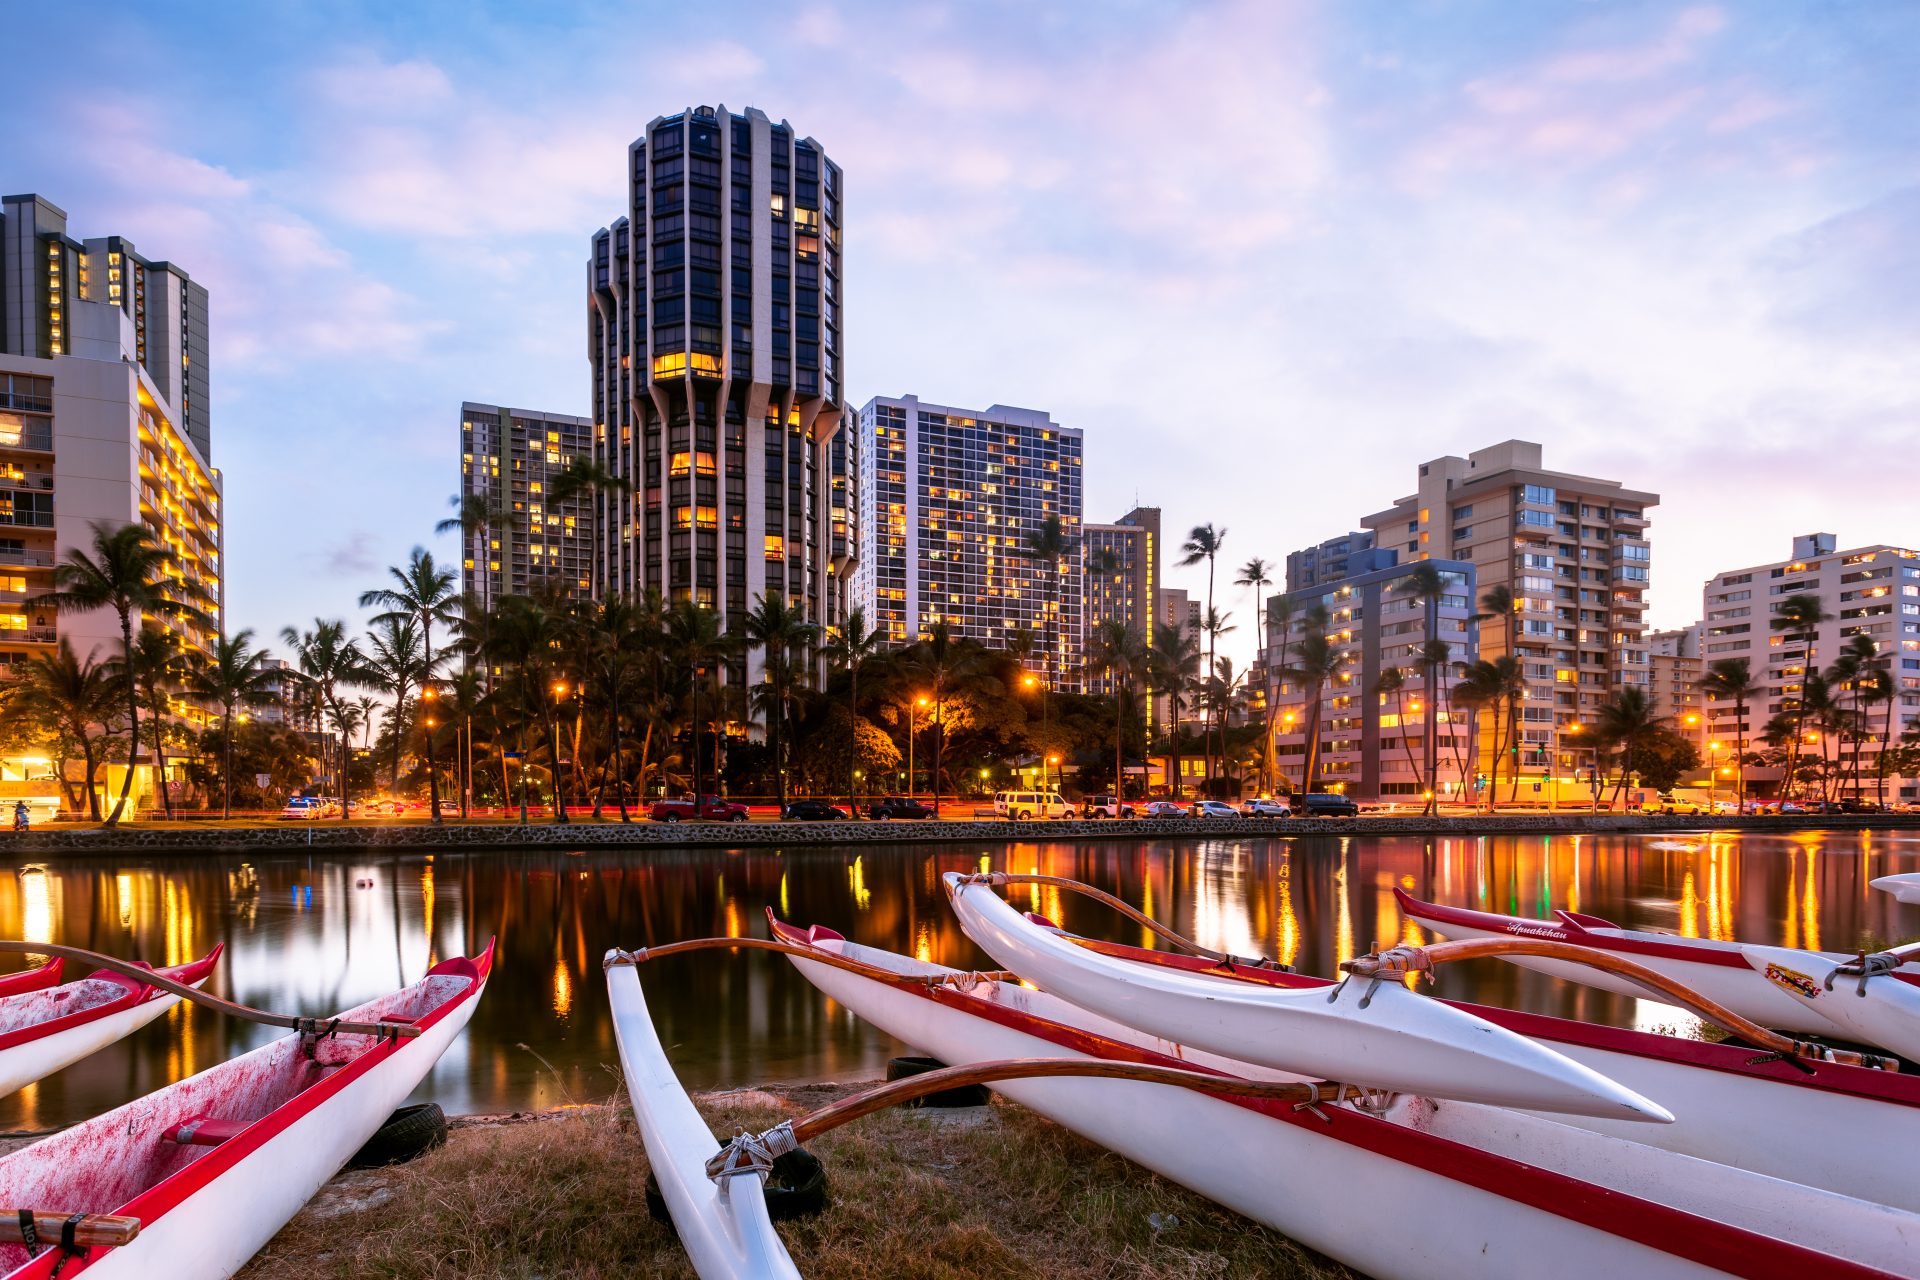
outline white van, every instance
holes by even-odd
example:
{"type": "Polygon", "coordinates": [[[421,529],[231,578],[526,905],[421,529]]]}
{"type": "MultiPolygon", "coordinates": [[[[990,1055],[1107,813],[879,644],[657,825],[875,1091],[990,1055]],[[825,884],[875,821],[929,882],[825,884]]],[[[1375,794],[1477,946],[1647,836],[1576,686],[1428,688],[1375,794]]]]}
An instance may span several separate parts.
{"type": "Polygon", "coordinates": [[[994,798],[994,809],[997,816],[1016,819],[1039,818],[1057,819],[1073,816],[1073,808],[1056,792],[1046,791],[998,792],[994,798]]]}

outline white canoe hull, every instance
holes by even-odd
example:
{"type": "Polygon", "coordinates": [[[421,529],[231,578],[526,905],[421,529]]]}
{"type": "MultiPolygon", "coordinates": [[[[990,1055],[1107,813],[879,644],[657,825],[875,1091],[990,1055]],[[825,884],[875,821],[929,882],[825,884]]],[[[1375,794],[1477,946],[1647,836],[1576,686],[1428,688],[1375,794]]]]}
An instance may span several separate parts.
{"type": "Polygon", "coordinates": [[[0,1052],[0,1096],[5,1096],[47,1077],[150,1024],[180,1001],[178,996],[161,995],[131,1007],[0,1052]]]}
{"type": "MultiPolygon", "coordinates": [[[[1835,1035],[1834,1025],[1807,1004],[1775,986],[1741,960],[1739,944],[1710,942],[1614,928],[1569,928],[1551,921],[1509,921],[1506,917],[1450,909],[1431,913],[1402,899],[1402,910],[1412,919],[1447,938],[1503,938],[1531,936],[1589,946],[1612,952],[1680,983],[1762,1026],[1809,1035],[1835,1035]]],[[[1501,957],[1518,966],[1558,978],[1636,998],[1665,1001],[1662,995],[1624,978],[1580,964],[1527,956],[1501,957]]],[[[1799,952],[1802,957],[1822,957],[1835,963],[1851,958],[1831,953],[1799,952]]]]}
{"type": "Polygon", "coordinates": [[[799,1280],[800,1275],[769,1219],[761,1179],[753,1174],[735,1175],[717,1183],[706,1175],[705,1164],[720,1144],[698,1114],[667,1059],[651,1019],[634,964],[618,964],[607,969],[609,995],[625,1081],[648,1157],[681,1243],[701,1280],[799,1280]]]}
{"type": "Polygon", "coordinates": [[[1920,988],[1886,975],[1869,978],[1863,986],[1857,977],[1834,975],[1840,964],[1825,955],[1782,948],[1742,946],[1739,952],[1752,970],[1783,995],[1803,1005],[1828,1024],[1828,1032],[1846,1039],[1880,1046],[1912,1060],[1920,1060],[1920,988]],[[1830,976],[1834,986],[1826,988],[1830,976]]]}
{"type": "Polygon", "coordinates": [[[1920,872],[1908,872],[1879,877],[1870,882],[1871,887],[1891,895],[1900,903],[1908,905],[1920,905],[1920,872]]]}
{"type": "MultiPolygon", "coordinates": [[[[1125,1081],[1051,1079],[1004,1082],[996,1090],[1083,1136],[1380,1280],[1483,1280],[1550,1273],[1646,1278],[1807,1274],[1915,1274],[1920,1255],[1920,1217],[1624,1142],[1555,1122],[1491,1108],[1402,1099],[1402,1126],[1341,1112],[1339,1124],[1412,1130],[1452,1140],[1426,1164],[1386,1156],[1315,1121],[1291,1122],[1209,1095],[1125,1081]],[[1673,1214],[1666,1206],[1681,1201],[1721,1211],[1748,1252],[1779,1253],[1781,1268],[1726,1267],[1713,1260],[1727,1226],[1684,1213],[1663,1223],[1673,1241],[1704,1240],[1693,1258],[1578,1217],[1600,1203],[1626,1224],[1673,1214]],[[1839,1249],[1881,1271],[1837,1264],[1824,1270],[1802,1248],[1839,1249]],[[1757,1234],[1780,1221],[1799,1228],[1799,1248],[1757,1234]],[[1597,1169],[1599,1186],[1572,1177],[1580,1169],[1597,1169]]],[[[1038,1035],[900,988],[792,956],[794,965],[822,991],[891,1035],[950,1064],[1023,1057],[1091,1056],[1059,1037],[1038,1035]]],[[[1039,1016],[1078,1012],[1058,1000],[997,985],[992,1000],[1017,1001],[1039,1016]]],[[[870,949],[845,948],[853,957],[874,962],[870,949]]],[[[1164,1045],[1185,1062],[1197,1057],[1164,1045]]]]}
{"type": "Polygon", "coordinates": [[[1243,1061],[1368,1087],[1534,1110],[1605,1115],[1616,1119],[1667,1122],[1672,1117],[1656,1103],[1539,1044],[1391,982],[1352,981],[1337,989],[1289,990],[1218,981],[1199,975],[1140,966],[1088,951],[1023,917],[988,887],[951,872],[945,877],[952,905],[964,932],[1000,964],[1062,999],[1155,1036],[1243,1061]]]}

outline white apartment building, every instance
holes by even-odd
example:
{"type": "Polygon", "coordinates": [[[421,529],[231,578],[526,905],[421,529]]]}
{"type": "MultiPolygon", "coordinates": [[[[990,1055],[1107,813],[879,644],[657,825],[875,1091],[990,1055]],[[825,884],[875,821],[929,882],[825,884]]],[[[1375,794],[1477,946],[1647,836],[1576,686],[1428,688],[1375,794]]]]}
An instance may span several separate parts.
{"type": "MultiPolygon", "coordinates": [[[[1797,536],[1787,559],[1716,574],[1704,587],[1702,666],[1730,658],[1746,658],[1753,682],[1764,691],[1747,705],[1744,725],[1737,720],[1732,701],[1715,700],[1708,703],[1712,736],[1726,745],[1743,736],[1751,751],[1773,716],[1794,711],[1807,671],[1827,669],[1854,635],[1868,635],[1890,667],[1896,690],[1892,705],[1881,704],[1869,713],[1868,738],[1859,744],[1862,755],[1860,793],[1871,799],[1877,778],[1874,762],[1886,733],[1889,710],[1893,739],[1920,725],[1920,550],[1877,543],[1840,551],[1831,532],[1797,536]],[[1783,601],[1795,595],[1815,596],[1830,617],[1820,626],[1811,651],[1773,625],[1783,601]]],[[[1781,769],[1748,768],[1748,791],[1763,795],[1778,793],[1781,769]]],[[[1888,780],[1887,798],[1910,802],[1919,797],[1913,776],[1888,780]]],[[[1853,793],[1851,778],[1837,793],[1853,793]]]]}
{"type": "Polygon", "coordinates": [[[858,430],[867,444],[859,469],[857,529],[862,542],[853,575],[853,600],[896,646],[920,639],[936,622],[946,622],[952,636],[973,638],[994,649],[1005,649],[1013,632],[1031,630],[1059,688],[1081,689],[1085,637],[1084,582],[1081,557],[1083,432],[1058,425],[1045,412],[1000,405],[975,410],[925,403],[914,396],[873,398],[861,409],[858,430]],[[1026,539],[1057,515],[1074,547],[1057,565],[1026,556],[1026,539]]]}

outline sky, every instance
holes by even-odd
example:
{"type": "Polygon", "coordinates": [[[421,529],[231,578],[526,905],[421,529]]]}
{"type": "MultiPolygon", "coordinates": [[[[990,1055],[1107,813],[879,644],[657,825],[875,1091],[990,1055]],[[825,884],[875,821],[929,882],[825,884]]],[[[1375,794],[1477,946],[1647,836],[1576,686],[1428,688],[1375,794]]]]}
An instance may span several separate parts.
{"type": "MultiPolygon", "coordinates": [[[[0,188],[50,197],[80,236],[121,234],[210,288],[213,461],[225,472],[228,625],[262,630],[342,615],[416,544],[456,554],[433,530],[457,487],[461,401],[586,413],[585,263],[591,234],[622,213],[625,148],[653,117],[697,105],[760,108],[816,139],[845,171],[846,375],[851,400],[910,393],[942,404],[1034,407],[1086,432],[1086,518],[1111,521],[1137,502],[1162,507],[1169,548],[1203,520],[1227,528],[1218,591],[1251,651],[1250,602],[1232,570],[1336,535],[1411,490],[1419,462],[1518,437],[1543,443],[1547,465],[1654,490],[1652,624],[1697,621],[1702,581],[1716,571],[1784,557],[1795,533],[1832,530],[1843,545],[1920,542],[1914,464],[1920,429],[1920,5],[1900,3],[1242,2],[956,3],[263,3],[9,5],[10,57],[8,118],[0,134],[0,188]]],[[[1204,591],[1204,571],[1167,564],[1166,581],[1204,591]]]]}

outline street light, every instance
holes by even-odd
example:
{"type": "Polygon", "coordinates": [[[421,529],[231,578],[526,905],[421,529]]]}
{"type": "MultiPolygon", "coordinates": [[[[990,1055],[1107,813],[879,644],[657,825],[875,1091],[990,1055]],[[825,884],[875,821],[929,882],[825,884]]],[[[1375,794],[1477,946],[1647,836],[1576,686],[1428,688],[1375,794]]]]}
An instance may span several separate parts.
{"type": "Polygon", "coordinates": [[[1709,752],[1710,810],[1717,813],[1717,781],[1719,774],[1717,758],[1721,745],[1718,741],[1712,741],[1708,744],[1709,752]]]}
{"type": "MultiPolygon", "coordinates": [[[[1056,780],[1058,777],[1058,767],[1061,762],[1061,757],[1057,755],[1050,755],[1046,757],[1048,765],[1055,767],[1054,768],[1056,780]]],[[[1056,791],[1058,788],[1058,782],[1050,784],[1056,791]]]]}
{"type": "MultiPolygon", "coordinates": [[[[556,822],[564,824],[570,821],[566,811],[559,751],[558,718],[557,714],[550,719],[550,758],[552,773],[553,800],[556,822]]],[[[551,690],[556,706],[567,698],[569,687],[565,681],[557,680],[551,684],[551,690]]]]}
{"type": "MultiPolygon", "coordinates": [[[[1591,746],[1574,745],[1574,750],[1588,750],[1592,753],[1593,761],[1590,777],[1590,812],[1597,813],[1598,799],[1602,786],[1599,769],[1599,744],[1595,741],[1591,746]]],[[[1577,737],[1585,733],[1584,726],[1576,722],[1567,726],[1566,732],[1577,737]]]]}

